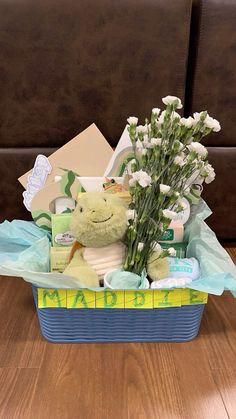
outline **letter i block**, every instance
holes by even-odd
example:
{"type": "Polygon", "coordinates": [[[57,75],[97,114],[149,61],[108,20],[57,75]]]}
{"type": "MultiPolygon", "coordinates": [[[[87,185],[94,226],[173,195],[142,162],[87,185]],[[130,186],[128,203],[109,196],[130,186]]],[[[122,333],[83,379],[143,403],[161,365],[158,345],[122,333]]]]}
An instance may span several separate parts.
{"type": "Polygon", "coordinates": [[[81,289],[79,290],[68,290],[67,293],[67,307],[68,309],[75,308],[80,308],[78,309],[85,308],[95,308],[96,300],[95,292],[87,289],[81,289]]]}
{"type": "Polygon", "coordinates": [[[67,295],[66,290],[54,289],[48,289],[38,288],[38,308],[66,308],[67,304],[67,295]]]}
{"type": "Polygon", "coordinates": [[[96,308],[124,308],[124,291],[120,290],[119,291],[107,289],[102,292],[97,292],[96,295],[96,308]]]}
{"type": "Polygon", "coordinates": [[[155,308],[176,307],[181,306],[181,290],[173,289],[175,290],[154,290],[154,308],[155,308]]]}
{"type": "Polygon", "coordinates": [[[136,290],[134,291],[129,290],[125,291],[125,308],[153,309],[153,291],[151,290],[136,290]]]}

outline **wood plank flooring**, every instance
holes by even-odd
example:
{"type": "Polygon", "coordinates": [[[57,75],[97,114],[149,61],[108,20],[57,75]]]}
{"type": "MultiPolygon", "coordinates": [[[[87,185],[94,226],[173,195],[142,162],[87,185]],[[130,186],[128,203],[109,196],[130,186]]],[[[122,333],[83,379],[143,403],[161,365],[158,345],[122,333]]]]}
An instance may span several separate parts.
{"type": "MultiPolygon", "coordinates": [[[[227,418],[236,419],[236,301],[228,292],[220,297],[211,296],[205,310],[199,336],[194,341],[181,344],[128,343],[124,344],[50,344],[41,337],[30,286],[20,279],[1,277],[0,282],[0,418],[7,419],[91,419],[186,419],[223,419],[227,418]]],[[[236,262],[236,245],[226,244],[227,249],[236,262]]]]}

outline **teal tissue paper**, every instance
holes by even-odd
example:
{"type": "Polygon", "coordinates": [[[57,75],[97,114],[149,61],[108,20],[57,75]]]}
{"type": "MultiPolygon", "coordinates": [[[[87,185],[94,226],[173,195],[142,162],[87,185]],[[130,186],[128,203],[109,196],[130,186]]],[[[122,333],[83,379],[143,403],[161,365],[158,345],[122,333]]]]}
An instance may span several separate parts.
{"type": "Polygon", "coordinates": [[[201,274],[199,278],[193,281],[188,287],[194,289],[218,295],[222,294],[224,290],[230,290],[236,298],[236,267],[226,250],[220,244],[215,234],[206,223],[204,220],[209,217],[212,213],[206,203],[201,199],[198,206],[192,206],[191,216],[186,226],[184,240],[188,243],[186,251],[186,257],[194,257],[199,260],[201,274]]]}
{"type": "MultiPolygon", "coordinates": [[[[15,220],[11,222],[6,221],[0,225],[0,274],[2,275],[22,277],[27,281],[37,286],[47,288],[76,289],[83,288],[77,279],[58,273],[53,273],[49,272],[50,259],[50,237],[48,233],[38,227],[35,223],[26,221],[15,220]]],[[[204,221],[212,212],[202,198],[197,206],[193,205],[191,211],[191,216],[185,227],[185,232],[184,241],[188,243],[186,251],[186,257],[195,257],[200,262],[200,277],[194,280],[189,284],[186,287],[209,293],[218,295],[222,294],[224,290],[230,290],[236,298],[236,267],[228,254],[223,248],[218,241],[215,234],[204,221]]],[[[124,278],[120,277],[116,286],[122,287],[124,278]]],[[[90,288],[101,292],[103,288],[90,288]]],[[[144,284],[139,283],[141,287],[145,288],[144,284]]]]}
{"type": "Polygon", "coordinates": [[[50,235],[44,230],[39,228],[35,223],[27,221],[15,220],[11,222],[6,221],[0,224],[0,275],[22,277],[27,281],[37,286],[49,288],[80,288],[80,284],[74,278],[68,277],[62,274],[49,272],[50,260],[50,235]]]}
{"type": "Polygon", "coordinates": [[[141,276],[131,272],[125,271],[122,269],[116,269],[106,274],[106,280],[112,289],[143,289],[147,288],[147,275],[145,271],[143,272],[141,276]]]}

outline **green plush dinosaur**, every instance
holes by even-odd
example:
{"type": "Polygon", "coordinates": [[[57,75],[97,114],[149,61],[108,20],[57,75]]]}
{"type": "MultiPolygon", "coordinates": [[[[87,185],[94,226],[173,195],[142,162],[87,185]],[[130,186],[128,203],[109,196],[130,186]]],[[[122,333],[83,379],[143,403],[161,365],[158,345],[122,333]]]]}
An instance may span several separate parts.
{"type": "MultiPolygon", "coordinates": [[[[71,226],[71,230],[75,236],[77,241],[72,252],[72,258],[64,273],[77,279],[81,285],[91,287],[98,287],[105,273],[113,269],[122,267],[125,258],[126,248],[123,242],[127,227],[127,220],[126,216],[127,206],[125,202],[114,194],[94,192],[84,193],[80,196],[75,210],[72,215],[71,226]]],[[[160,279],[167,276],[169,272],[167,260],[163,259],[155,260],[158,256],[156,253],[148,265],[148,272],[153,280],[160,279]]]]}

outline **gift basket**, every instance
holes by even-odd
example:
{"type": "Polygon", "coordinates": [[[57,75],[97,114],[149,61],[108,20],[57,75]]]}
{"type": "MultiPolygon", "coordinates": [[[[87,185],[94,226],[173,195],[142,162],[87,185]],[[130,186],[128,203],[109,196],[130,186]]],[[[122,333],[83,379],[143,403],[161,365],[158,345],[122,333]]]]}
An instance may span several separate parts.
{"type": "Polygon", "coordinates": [[[181,100],[173,95],[161,99],[166,106],[162,112],[157,108],[152,109],[150,120],[146,119],[144,125],[138,125],[137,117],[128,117],[128,123],[114,152],[94,124],[49,157],[39,155],[32,170],[19,179],[25,190],[23,194],[25,207],[32,213],[33,222],[17,220],[10,222],[6,221],[0,225],[0,274],[21,277],[32,284],[33,295],[43,336],[51,342],[173,341],[178,342],[190,340],[197,336],[204,308],[209,294],[221,295],[224,290],[230,290],[236,297],[236,267],[204,220],[212,213],[201,197],[204,181],[207,185],[216,178],[214,170],[207,160],[207,150],[200,142],[204,136],[220,130],[220,123],[205,112],[195,113],[193,117],[181,118],[177,110],[182,108],[181,100]]]}

